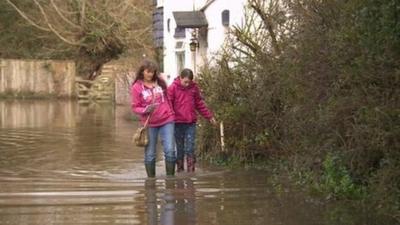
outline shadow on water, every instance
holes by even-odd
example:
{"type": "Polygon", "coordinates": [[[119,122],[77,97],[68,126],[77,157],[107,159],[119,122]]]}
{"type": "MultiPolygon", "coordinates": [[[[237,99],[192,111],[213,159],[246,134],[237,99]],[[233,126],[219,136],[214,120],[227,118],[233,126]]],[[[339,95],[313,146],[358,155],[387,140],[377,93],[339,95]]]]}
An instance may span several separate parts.
{"type": "Polygon", "coordinates": [[[162,155],[158,155],[156,179],[147,179],[143,164],[143,149],[132,147],[131,136],[138,123],[130,120],[129,107],[100,105],[80,105],[72,101],[0,101],[0,224],[144,224],[183,225],[201,224],[302,225],[325,224],[332,225],[347,224],[351,225],[366,224],[376,225],[393,224],[393,222],[372,217],[369,212],[346,205],[326,205],[321,202],[309,199],[300,192],[289,188],[277,190],[270,184],[268,172],[256,170],[234,171],[216,170],[206,166],[198,168],[195,174],[180,173],[174,178],[166,178],[162,155]]]}

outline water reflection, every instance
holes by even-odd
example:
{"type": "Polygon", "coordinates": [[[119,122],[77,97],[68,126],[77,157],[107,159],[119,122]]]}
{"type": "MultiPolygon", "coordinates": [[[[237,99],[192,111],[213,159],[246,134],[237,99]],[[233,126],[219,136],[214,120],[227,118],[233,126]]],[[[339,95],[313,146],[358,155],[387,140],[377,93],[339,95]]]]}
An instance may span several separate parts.
{"type": "Polygon", "coordinates": [[[157,194],[156,181],[155,179],[150,179],[145,181],[145,201],[146,205],[147,223],[149,225],[156,225],[158,220],[158,214],[157,199],[156,192],[157,194]]]}
{"type": "Polygon", "coordinates": [[[28,100],[24,101],[4,100],[0,102],[0,128],[15,128],[30,127],[30,128],[37,127],[74,127],[76,119],[76,111],[78,107],[76,103],[72,101],[33,101],[28,100]]]}
{"type": "Polygon", "coordinates": [[[195,206],[196,200],[195,195],[196,191],[193,180],[189,178],[185,178],[187,179],[178,179],[176,183],[176,189],[178,192],[177,196],[176,217],[177,224],[183,224],[192,225],[196,224],[196,204],[195,206]]]}
{"type": "Polygon", "coordinates": [[[161,206],[160,220],[160,224],[167,225],[174,225],[178,223],[175,223],[175,209],[176,205],[175,204],[176,200],[173,192],[175,189],[175,184],[174,180],[166,179],[164,184],[165,184],[164,192],[162,198],[161,196],[162,201],[161,206]]]}
{"type": "Polygon", "coordinates": [[[196,224],[195,192],[192,179],[190,178],[174,178],[170,179],[165,179],[163,183],[158,186],[156,179],[149,179],[145,181],[145,197],[147,220],[147,225],[155,225],[159,224],[168,225],[192,225],[196,224]]]}

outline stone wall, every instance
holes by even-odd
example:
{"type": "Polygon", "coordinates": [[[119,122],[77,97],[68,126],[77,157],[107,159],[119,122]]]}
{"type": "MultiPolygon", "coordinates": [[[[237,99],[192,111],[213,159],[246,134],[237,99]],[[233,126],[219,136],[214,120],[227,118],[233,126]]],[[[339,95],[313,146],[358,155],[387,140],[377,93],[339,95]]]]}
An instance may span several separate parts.
{"type": "Polygon", "coordinates": [[[44,96],[71,97],[75,96],[75,81],[76,73],[75,64],[71,61],[41,60],[20,60],[0,59],[0,95],[23,95],[44,96]]]}

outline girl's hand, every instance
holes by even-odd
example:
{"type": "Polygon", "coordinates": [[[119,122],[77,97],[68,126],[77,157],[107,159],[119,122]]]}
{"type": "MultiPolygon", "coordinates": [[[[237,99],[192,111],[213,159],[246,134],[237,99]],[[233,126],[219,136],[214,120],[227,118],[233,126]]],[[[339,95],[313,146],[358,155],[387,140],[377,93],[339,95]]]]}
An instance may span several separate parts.
{"type": "Polygon", "coordinates": [[[145,108],[144,113],[148,114],[146,113],[150,113],[153,112],[156,107],[156,103],[155,105],[154,103],[149,105],[145,108]]]}
{"type": "Polygon", "coordinates": [[[217,125],[217,122],[213,116],[210,120],[210,123],[213,125],[217,125]]]}

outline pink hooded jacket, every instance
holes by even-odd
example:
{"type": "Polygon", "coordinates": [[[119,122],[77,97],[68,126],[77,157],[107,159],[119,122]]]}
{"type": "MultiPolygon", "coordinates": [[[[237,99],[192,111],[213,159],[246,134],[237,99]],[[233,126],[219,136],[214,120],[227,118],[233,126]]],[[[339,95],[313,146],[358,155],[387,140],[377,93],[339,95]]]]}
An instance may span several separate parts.
{"type": "Polygon", "coordinates": [[[131,107],[133,112],[139,115],[142,124],[144,124],[149,114],[145,112],[147,107],[154,102],[157,105],[152,114],[148,125],[151,127],[156,127],[161,126],[170,122],[173,122],[175,118],[174,113],[172,109],[171,104],[166,94],[160,86],[157,86],[153,88],[147,88],[140,79],[132,85],[131,90],[131,100],[132,98],[131,107]]]}
{"type": "Polygon", "coordinates": [[[175,123],[197,123],[197,110],[205,119],[210,120],[213,116],[212,112],[208,109],[200,93],[198,85],[193,81],[186,87],[182,86],[181,82],[179,77],[174,80],[174,82],[168,87],[168,95],[170,100],[172,104],[173,109],[175,112],[175,123]]]}

